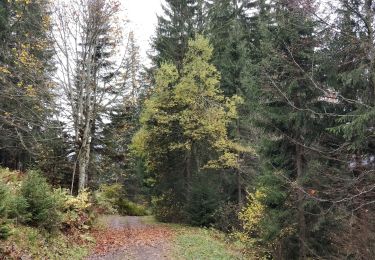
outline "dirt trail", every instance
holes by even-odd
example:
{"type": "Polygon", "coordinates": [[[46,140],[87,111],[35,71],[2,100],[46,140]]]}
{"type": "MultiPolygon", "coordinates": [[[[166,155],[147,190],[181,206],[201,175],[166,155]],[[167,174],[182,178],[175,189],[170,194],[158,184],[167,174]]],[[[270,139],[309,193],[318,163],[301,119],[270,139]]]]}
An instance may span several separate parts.
{"type": "Polygon", "coordinates": [[[172,259],[170,255],[170,244],[169,240],[172,236],[172,232],[168,228],[144,223],[140,217],[107,216],[102,219],[107,228],[94,232],[94,236],[96,240],[97,244],[95,251],[87,260],[149,260],[172,259]]]}

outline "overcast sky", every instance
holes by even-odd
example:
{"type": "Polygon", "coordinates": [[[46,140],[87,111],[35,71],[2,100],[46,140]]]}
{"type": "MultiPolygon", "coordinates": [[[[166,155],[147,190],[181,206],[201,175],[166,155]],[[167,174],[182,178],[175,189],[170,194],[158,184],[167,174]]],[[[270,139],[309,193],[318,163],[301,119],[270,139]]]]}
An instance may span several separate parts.
{"type": "Polygon", "coordinates": [[[127,16],[128,20],[130,20],[130,28],[134,31],[138,44],[140,47],[141,58],[146,58],[146,51],[149,50],[150,46],[149,44],[150,38],[154,33],[157,22],[157,14],[161,14],[161,4],[164,0],[120,0],[123,8],[127,16]]]}

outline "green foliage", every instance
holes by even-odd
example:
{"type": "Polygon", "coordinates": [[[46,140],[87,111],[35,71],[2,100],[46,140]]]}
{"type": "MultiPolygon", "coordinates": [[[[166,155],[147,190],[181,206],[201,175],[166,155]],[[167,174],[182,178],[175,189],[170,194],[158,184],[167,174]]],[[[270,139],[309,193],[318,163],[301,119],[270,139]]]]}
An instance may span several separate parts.
{"type": "Polygon", "coordinates": [[[9,206],[10,204],[9,211],[9,217],[10,219],[14,219],[19,222],[24,223],[26,223],[31,217],[31,212],[28,211],[29,205],[26,198],[20,195],[19,191],[16,192],[9,197],[9,206]]]}
{"type": "Polygon", "coordinates": [[[6,222],[8,210],[9,205],[8,204],[7,199],[8,201],[9,192],[5,185],[0,182],[0,240],[9,238],[10,233],[10,229],[6,222]]]}
{"type": "Polygon", "coordinates": [[[145,216],[149,215],[149,213],[147,209],[142,205],[135,203],[123,198],[121,198],[117,201],[116,205],[118,209],[118,212],[123,215],[136,216],[145,216]]]}
{"type": "Polygon", "coordinates": [[[99,210],[100,214],[101,213],[111,214],[118,213],[122,215],[137,216],[145,216],[149,214],[146,208],[142,205],[133,202],[125,198],[124,190],[121,184],[116,183],[116,184],[109,185],[105,184],[100,186],[100,188],[95,194],[96,202],[96,206],[99,210]]]}
{"type": "Polygon", "coordinates": [[[12,232],[12,236],[8,238],[8,240],[0,244],[0,255],[6,259],[18,259],[23,257],[27,257],[31,259],[76,259],[78,260],[83,259],[88,255],[88,246],[75,244],[72,239],[62,233],[48,234],[43,230],[33,227],[19,226],[13,227],[12,232]]]}
{"type": "Polygon", "coordinates": [[[0,224],[0,240],[4,240],[8,238],[11,234],[11,228],[7,225],[5,223],[1,223],[3,224],[0,224]]]}
{"type": "Polygon", "coordinates": [[[61,207],[61,202],[46,181],[45,177],[42,177],[40,173],[35,171],[29,172],[20,189],[20,196],[24,197],[26,204],[27,202],[26,212],[29,213],[29,217],[25,219],[25,223],[39,227],[44,228],[49,231],[56,230],[60,226],[61,222],[61,215],[59,211],[61,207]]]}
{"type": "Polygon", "coordinates": [[[8,209],[7,201],[9,194],[9,192],[6,186],[1,182],[0,183],[0,218],[5,218],[7,217],[8,209]]]}
{"type": "Polygon", "coordinates": [[[174,222],[178,223],[179,222],[186,221],[186,215],[184,211],[183,210],[183,206],[181,202],[180,203],[178,199],[174,198],[173,194],[170,190],[169,192],[164,192],[164,194],[158,197],[153,197],[151,202],[152,204],[152,212],[155,217],[158,221],[165,222],[174,222]]]}
{"type": "Polygon", "coordinates": [[[241,208],[241,207],[238,203],[228,202],[227,202],[222,204],[215,210],[214,215],[214,221],[213,226],[217,229],[228,234],[230,234],[240,230],[242,230],[242,228],[240,220],[238,216],[238,212],[240,212],[241,208]]]}
{"type": "Polygon", "coordinates": [[[123,195],[123,188],[121,184],[116,184],[108,185],[104,184],[100,186],[99,190],[95,192],[94,197],[95,195],[95,202],[96,206],[100,213],[111,214],[116,213],[118,212],[118,208],[117,206],[118,202],[123,195]]]}
{"type": "MultiPolygon", "coordinates": [[[[183,213],[184,209],[190,208],[192,214],[195,209],[186,204],[195,202],[192,198],[193,191],[188,187],[195,186],[192,182],[195,175],[201,172],[225,168],[232,169],[238,166],[235,145],[228,137],[227,127],[237,116],[237,104],[241,102],[241,98],[234,96],[230,98],[226,98],[219,89],[220,75],[214,66],[210,62],[213,50],[208,40],[201,36],[197,36],[195,40],[190,40],[183,64],[180,70],[174,65],[170,63],[164,63],[156,73],[156,87],[152,95],[145,103],[145,107],[140,119],[142,126],[138,133],[134,136],[132,147],[136,154],[144,159],[149,172],[155,175],[155,194],[157,198],[158,209],[155,210],[157,216],[163,220],[180,218],[185,220],[190,218],[187,213],[183,213]]],[[[206,220],[198,221],[193,220],[197,224],[207,224],[212,221],[206,220]]],[[[201,198],[198,203],[203,203],[201,198]]]]}
{"type": "Polygon", "coordinates": [[[213,182],[201,177],[194,181],[191,192],[190,199],[187,203],[185,207],[185,211],[187,215],[187,222],[193,225],[198,226],[203,226],[208,227],[214,224],[215,220],[215,213],[219,206],[222,199],[217,185],[213,182]]]}
{"type": "Polygon", "coordinates": [[[105,184],[101,185],[99,189],[103,194],[103,196],[110,200],[112,200],[114,204],[115,202],[115,201],[122,197],[123,193],[123,187],[121,184],[118,183],[110,185],[105,184]]]}
{"type": "Polygon", "coordinates": [[[178,68],[182,68],[184,56],[188,47],[188,42],[190,38],[194,37],[195,33],[199,32],[204,28],[201,28],[203,24],[203,5],[204,1],[196,0],[167,0],[163,6],[164,15],[159,17],[158,18],[158,25],[156,31],[156,35],[153,40],[152,45],[157,54],[152,57],[153,64],[156,68],[160,68],[163,63],[169,62],[173,64],[178,68]]]}
{"type": "Polygon", "coordinates": [[[93,210],[91,199],[91,194],[88,190],[83,190],[76,196],[71,196],[67,190],[58,189],[53,192],[58,199],[61,206],[62,217],[61,222],[63,230],[68,230],[72,231],[77,230],[83,231],[88,229],[92,226],[95,216],[93,210]]]}
{"type": "MultiPolygon", "coordinates": [[[[89,201],[90,194],[86,191],[80,194],[76,197],[69,194],[67,190],[59,189],[53,190],[39,172],[33,171],[25,174],[0,168],[0,239],[7,239],[0,244],[0,254],[8,259],[14,259],[27,256],[39,259],[57,259],[62,257],[68,259],[81,259],[87,254],[87,250],[83,246],[79,246],[74,243],[72,237],[69,237],[59,231],[59,227],[66,231],[72,231],[73,228],[85,230],[92,224],[91,205],[89,201]],[[54,233],[47,232],[46,231],[54,231],[54,233]]],[[[69,232],[70,236],[74,235],[74,232],[69,232]]]]}
{"type": "Polygon", "coordinates": [[[24,170],[43,156],[48,143],[43,131],[38,126],[47,126],[49,122],[47,118],[51,112],[47,106],[51,101],[51,90],[52,80],[47,75],[52,69],[52,43],[49,38],[48,32],[51,26],[47,0],[33,1],[2,1],[0,3],[0,46],[2,50],[0,54],[0,109],[5,116],[1,116],[0,123],[2,125],[0,137],[0,154],[2,165],[14,169],[24,170]]]}
{"type": "MultiPolygon", "coordinates": [[[[227,126],[229,122],[237,117],[236,108],[236,104],[240,102],[240,98],[236,96],[230,99],[225,99],[218,87],[220,77],[219,74],[213,65],[209,64],[212,54],[212,48],[204,37],[198,36],[196,39],[189,42],[189,50],[186,55],[181,78],[179,78],[177,70],[175,66],[171,64],[165,64],[158,70],[156,79],[157,87],[153,97],[146,102],[144,111],[141,118],[141,122],[144,126],[135,136],[133,140],[133,147],[137,154],[145,156],[150,169],[153,169],[157,163],[154,158],[150,158],[150,149],[158,149],[155,147],[150,147],[152,141],[153,135],[172,134],[171,127],[177,123],[182,132],[179,141],[172,142],[168,145],[170,150],[180,150],[191,151],[193,142],[201,142],[206,141],[217,151],[222,153],[219,159],[215,161],[206,162],[207,166],[215,167],[215,163],[220,163],[225,167],[235,167],[236,156],[229,151],[232,145],[227,136],[227,126]],[[155,121],[160,125],[156,126],[150,122],[155,121]]],[[[160,147],[156,152],[165,153],[160,147]]]]}

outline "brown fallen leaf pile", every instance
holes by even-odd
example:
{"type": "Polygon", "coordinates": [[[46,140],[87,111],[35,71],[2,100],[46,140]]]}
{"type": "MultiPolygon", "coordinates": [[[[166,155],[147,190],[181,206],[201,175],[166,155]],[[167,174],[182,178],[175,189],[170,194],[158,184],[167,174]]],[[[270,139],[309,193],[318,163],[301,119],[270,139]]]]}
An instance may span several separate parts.
{"type": "Polygon", "coordinates": [[[91,233],[96,242],[96,245],[94,249],[94,253],[99,255],[114,251],[120,249],[142,246],[156,247],[162,243],[166,242],[172,237],[173,233],[171,230],[165,227],[147,226],[146,227],[134,228],[113,229],[99,230],[95,230],[91,233]]]}

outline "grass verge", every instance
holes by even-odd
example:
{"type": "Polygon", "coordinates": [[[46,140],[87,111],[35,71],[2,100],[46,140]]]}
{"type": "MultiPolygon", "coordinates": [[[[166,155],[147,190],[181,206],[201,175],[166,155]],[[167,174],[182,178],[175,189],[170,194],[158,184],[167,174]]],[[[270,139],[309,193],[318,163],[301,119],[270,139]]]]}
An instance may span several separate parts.
{"type": "Polygon", "coordinates": [[[173,228],[176,233],[172,246],[173,259],[179,259],[194,260],[198,259],[207,260],[221,260],[244,259],[250,259],[243,254],[243,247],[239,244],[225,241],[225,235],[218,231],[212,229],[198,228],[183,226],[178,226],[174,225],[173,228]]]}
{"type": "Polygon", "coordinates": [[[0,241],[0,255],[7,259],[70,259],[79,260],[84,258],[88,252],[88,247],[84,245],[80,245],[70,239],[65,235],[61,233],[47,234],[36,228],[21,226],[14,226],[12,229],[12,235],[5,241],[0,241]]]}

